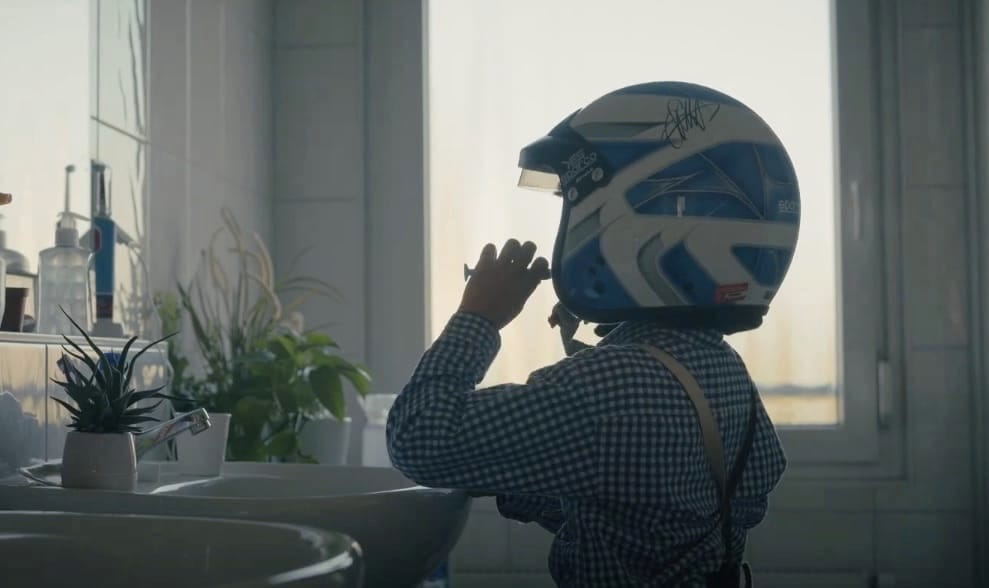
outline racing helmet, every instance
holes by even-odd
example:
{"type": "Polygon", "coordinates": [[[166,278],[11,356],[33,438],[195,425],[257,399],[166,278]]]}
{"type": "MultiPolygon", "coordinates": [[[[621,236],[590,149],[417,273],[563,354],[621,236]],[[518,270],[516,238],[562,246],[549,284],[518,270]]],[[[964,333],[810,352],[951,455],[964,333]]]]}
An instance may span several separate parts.
{"type": "Polygon", "coordinates": [[[765,121],[741,102],[711,88],[684,82],[657,82],[631,86],[609,93],[567,117],[542,138],[521,149],[519,186],[550,191],[562,197],[562,210],[551,262],[553,287],[562,305],[587,322],[612,323],[634,320],[655,320],[679,328],[716,328],[728,333],[758,328],[789,267],[797,243],[800,218],[799,188],[794,168],[780,140],[765,121]]]}

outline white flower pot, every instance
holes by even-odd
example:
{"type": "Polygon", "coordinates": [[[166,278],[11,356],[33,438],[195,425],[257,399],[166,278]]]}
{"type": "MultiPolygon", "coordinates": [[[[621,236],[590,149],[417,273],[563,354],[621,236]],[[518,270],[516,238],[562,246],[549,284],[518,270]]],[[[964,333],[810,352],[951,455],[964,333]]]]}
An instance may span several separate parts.
{"type": "Polygon", "coordinates": [[[351,417],[346,417],[342,422],[333,417],[309,420],[304,426],[300,434],[300,448],[303,453],[311,456],[324,465],[346,465],[349,448],[351,429],[351,417]]]}
{"type": "Polygon", "coordinates": [[[209,413],[210,427],[197,435],[192,435],[187,432],[180,435],[176,438],[176,444],[179,471],[184,474],[215,477],[220,475],[225,458],[231,414],[227,413],[209,413]]]}
{"type": "Polygon", "coordinates": [[[136,458],[133,437],[130,433],[93,433],[70,431],[66,437],[63,453],[61,470],[62,486],[68,488],[109,490],[118,491],[134,491],[137,480],[136,458]]]}

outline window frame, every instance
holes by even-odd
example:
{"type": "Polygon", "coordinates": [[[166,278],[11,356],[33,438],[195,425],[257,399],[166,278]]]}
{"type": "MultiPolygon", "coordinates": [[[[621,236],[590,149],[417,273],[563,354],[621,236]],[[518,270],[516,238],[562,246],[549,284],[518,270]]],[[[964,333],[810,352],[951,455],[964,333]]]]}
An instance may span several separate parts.
{"type": "MultiPolygon", "coordinates": [[[[898,282],[898,268],[886,260],[897,259],[898,237],[895,230],[898,214],[895,192],[897,185],[897,81],[895,71],[896,47],[895,6],[885,0],[831,0],[833,91],[835,110],[835,213],[837,280],[837,380],[840,422],[837,426],[811,425],[777,426],[789,461],[788,479],[849,478],[897,479],[903,474],[902,343],[893,334],[901,297],[896,288],[887,287],[898,282]]],[[[428,129],[428,29],[428,0],[423,0],[423,129],[428,129]]],[[[426,222],[422,263],[428,268],[429,181],[424,187],[426,222]]],[[[429,164],[428,132],[423,132],[424,166],[429,164]]],[[[425,314],[429,317],[429,280],[426,276],[425,314]]]]}
{"type": "Polygon", "coordinates": [[[898,440],[902,432],[901,361],[896,339],[890,336],[900,302],[899,290],[887,286],[896,283],[898,269],[888,263],[898,245],[896,234],[885,227],[895,227],[897,176],[895,134],[883,131],[897,127],[895,68],[878,66],[895,62],[895,31],[889,30],[887,12],[896,8],[876,0],[832,0],[832,11],[835,123],[837,286],[838,290],[837,375],[839,414],[843,421],[836,426],[779,426],[778,431],[796,477],[819,477],[853,471],[855,475],[897,476],[902,455],[898,440]]]}

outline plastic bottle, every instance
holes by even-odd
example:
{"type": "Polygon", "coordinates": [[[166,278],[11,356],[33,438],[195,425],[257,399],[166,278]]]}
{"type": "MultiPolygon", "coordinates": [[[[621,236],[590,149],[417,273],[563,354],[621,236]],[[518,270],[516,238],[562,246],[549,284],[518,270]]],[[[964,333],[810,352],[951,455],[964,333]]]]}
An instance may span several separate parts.
{"type": "Polygon", "coordinates": [[[65,210],[60,213],[55,232],[55,246],[42,251],[39,256],[38,326],[37,333],[79,335],[63,313],[61,308],[85,329],[89,329],[89,311],[88,280],[90,251],[79,246],[79,234],[76,224],[77,216],[69,210],[69,174],[75,169],[70,165],[66,169],[66,195],[65,210]]]}

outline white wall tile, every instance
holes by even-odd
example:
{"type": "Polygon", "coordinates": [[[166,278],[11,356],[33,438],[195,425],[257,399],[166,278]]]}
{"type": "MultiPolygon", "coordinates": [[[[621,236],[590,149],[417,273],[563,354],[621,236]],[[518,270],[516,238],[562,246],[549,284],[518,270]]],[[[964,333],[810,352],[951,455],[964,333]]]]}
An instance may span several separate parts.
{"type": "Polygon", "coordinates": [[[912,571],[935,572],[941,580],[936,585],[971,585],[972,559],[971,547],[972,523],[971,514],[933,513],[879,513],[877,525],[877,563],[879,570],[899,576],[909,577],[912,571]]]}
{"type": "Polygon", "coordinates": [[[970,383],[967,350],[909,352],[906,363],[907,407],[908,428],[911,432],[906,441],[909,457],[908,478],[905,483],[883,485],[877,489],[877,507],[881,510],[934,510],[971,508],[973,497],[971,462],[972,442],[970,415],[970,383]]]}
{"type": "Polygon", "coordinates": [[[870,512],[874,509],[875,489],[867,485],[862,485],[835,483],[826,483],[816,479],[802,479],[785,475],[780,484],[769,496],[770,508],[774,511],[809,510],[822,511],[845,511],[870,512]]]}
{"type": "Polygon", "coordinates": [[[189,3],[188,24],[185,11],[186,1],[154,0],[150,11],[155,23],[151,32],[156,44],[151,56],[155,107],[151,108],[157,131],[151,137],[150,173],[151,209],[155,212],[149,246],[155,287],[174,286],[175,279],[187,280],[198,265],[199,255],[215,229],[220,226],[220,207],[230,208],[246,230],[257,230],[271,247],[272,232],[273,163],[271,92],[271,49],[270,32],[273,16],[270,0],[199,0],[189,3]],[[190,116],[189,149],[186,153],[186,107],[190,116]],[[191,99],[186,105],[186,68],[191,99]],[[189,176],[188,195],[185,182],[187,167],[189,176]],[[186,42],[190,60],[186,62],[186,42]]]}
{"type": "MultiPolygon", "coordinates": [[[[271,110],[266,110],[270,105],[270,51],[267,43],[247,29],[233,29],[228,27],[224,36],[225,48],[224,97],[222,129],[223,133],[225,165],[223,174],[228,180],[251,190],[266,191],[269,187],[260,183],[268,181],[268,175],[260,172],[271,165],[270,159],[259,171],[257,153],[262,150],[261,143],[273,122],[271,110]]],[[[228,14],[227,24],[233,23],[228,14]]]]}
{"type": "Polygon", "coordinates": [[[966,345],[969,339],[970,317],[968,310],[968,285],[966,231],[967,216],[964,193],[961,189],[917,188],[907,186],[902,192],[903,230],[903,295],[907,349],[966,345]]]}
{"type": "MultiPolygon", "coordinates": [[[[947,575],[934,572],[912,570],[886,574],[891,580],[893,584],[887,584],[895,588],[972,588],[976,586],[970,573],[965,570],[959,570],[957,574],[953,572],[947,575]]],[[[763,588],[763,584],[759,583],[759,588],[763,588]]]]}
{"type": "Polygon", "coordinates": [[[237,29],[248,31],[266,41],[269,46],[273,36],[274,10],[274,0],[225,0],[228,17],[237,29]]]}
{"type": "Polygon", "coordinates": [[[812,569],[870,569],[872,562],[872,552],[875,536],[873,532],[873,519],[870,513],[848,512],[801,512],[786,511],[770,513],[763,523],[750,532],[747,550],[747,558],[755,568],[778,571],[798,571],[812,569]]]}
{"type": "Polygon", "coordinates": [[[324,330],[339,343],[344,354],[353,359],[363,360],[365,344],[364,325],[365,310],[364,225],[363,208],[359,202],[288,202],[280,201],[275,204],[276,267],[283,276],[289,275],[291,260],[298,258],[293,274],[309,275],[326,281],[341,293],[345,301],[341,303],[313,299],[302,307],[308,328],[330,323],[324,330]]]}
{"type": "Polygon", "coordinates": [[[233,213],[245,236],[256,232],[268,248],[270,254],[274,257],[273,244],[270,238],[266,238],[266,228],[273,223],[271,208],[271,203],[260,195],[248,189],[224,179],[220,179],[224,195],[222,205],[233,213]]]}
{"type": "Polygon", "coordinates": [[[907,185],[942,185],[961,186],[964,182],[964,157],[963,110],[960,31],[956,28],[940,27],[936,28],[904,28],[900,34],[900,127],[903,182],[907,185]]]}
{"type": "Polygon", "coordinates": [[[356,45],[359,39],[358,32],[360,24],[358,0],[278,0],[275,4],[275,41],[277,47],[291,47],[321,45],[356,45]]]}
{"type": "Polygon", "coordinates": [[[366,160],[369,248],[369,306],[368,319],[369,361],[384,389],[397,389],[403,386],[427,344],[428,306],[426,213],[425,176],[425,142],[423,120],[423,90],[424,56],[422,52],[423,11],[421,1],[370,0],[365,3],[366,132],[368,143],[366,160]],[[397,299],[392,292],[400,287],[404,295],[397,299]]]}
{"type": "MultiPolygon", "coordinates": [[[[249,138],[251,159],[250,164],[252,168],[248,176],[252,189],[267,200],[269,209],[275,195],[275,160],[274,127],[275,118],[274,103],[274,54],[270,40],[255,47],[260,50],[259,62],[252,67],[257,75],[257,88],[249,90],[256,94],[258,99],[255,105],[257,109],[257,123],[255,127],[256,135],[249,138]]],[[[273,229],[272,218],[269,214],[267,225],[269,234],[273,229]]]]}
{"type": "Polygon", "coordinates": [[[458,543],[451,555],[450,565],[454,574],[469,572],[503,572],[511,569],[508,544],[509,522],[498,514],[484,511],[473,510],[458,543]]]}
{"type": "Polygon", "coordinates": [[[279,200],[344,200],[361,198],[363,191],[363,121],[362,116],[359,53],[355,48],[322,48],[321,49],[279,50],[275,51],[275,185],[279,200]]]}
{"type": "Polygon", "coordinates": [[[184,245],[188,241],[190,233],[186,215],[189,204],[186,181],[186,162],[163,149],[153,146],[148,149],[149,179],[149,225],[147,231],[149,245],[147,264],[155,270],[151,272],[151,290],[174,290],[176,280],[186,281],[190,276],[191,268],[189,253],[184,245]]]}
{"type": "Polygon", "coordinates": [[[220,58],[224,46],[223,5],[222,0],[195,0],[190,3],[190,25],[189,36],[191,60],[189,65],[190,91],[190,124],[189,133],[190,147],[188,157],[193,164],[216,174],[223,174],[223,128],[222,87],[224,75],[224,63],[220,58]]]}
{"type": "Polygon", "coordinates": [[[149,5],[149,139],[155,146],[181,158],[187,157],[186,149],[187,71],[186,54],[188,35],[186,26],[188,0],[150,0],[149,5]]]}
{"type": "MultiPolygon", "coordinates": [[[[214,232],[221,227],[222,222],[220,212],[226,201],[227,195],[227,188],[222,180],[209,171],[190,165],[189,202],[189,230],[188,239],[184,244],[186,248],[191,272],[195,272],[199,266],[201,252],[207,247],[214,232]]],[[[242,216],[242,212],[235,210],[235,215],[242,216]]]]}
{"type": "Polygon", "coordinates": [[[897,4],[900,14],[900,24],[908,27],[925,26],[941,26],[958,24],[960,17],[960,0],[899,0],[897,4]]]}
{"type": "Polygon", "coordinates": [[[274,249],[275,245],[274,234],[274,201],[270,189],[267,193],[253,192],[249,194],[254,200],[248,205],[253,213],[250,225],[259,235],[269,249],[272,256],[275,256],[274,249]]]}

